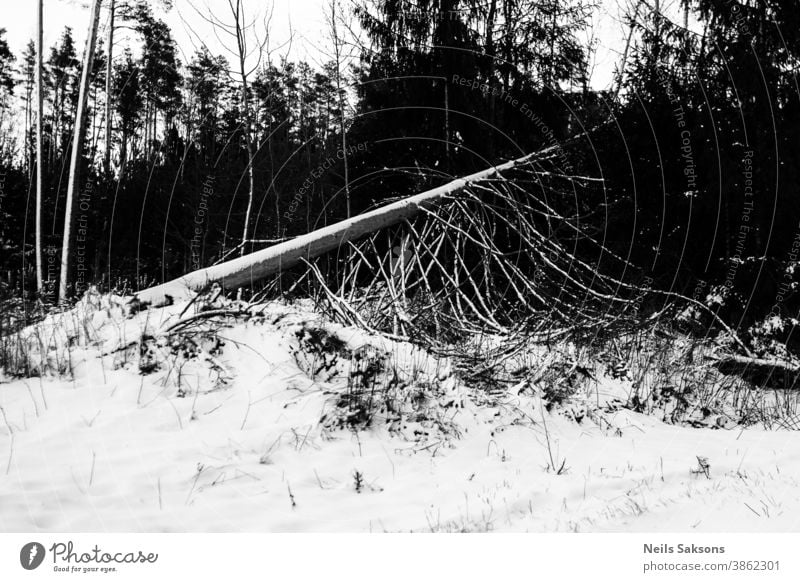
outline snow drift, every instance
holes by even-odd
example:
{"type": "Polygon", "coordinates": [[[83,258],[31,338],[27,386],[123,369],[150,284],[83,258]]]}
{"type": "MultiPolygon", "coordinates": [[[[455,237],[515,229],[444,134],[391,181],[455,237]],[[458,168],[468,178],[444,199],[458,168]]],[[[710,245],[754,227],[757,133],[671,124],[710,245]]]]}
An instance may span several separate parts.
{"type": "Polygon", "coordinates": [[[19,333],[22,377],[5,375],[0,386],[0,527],[3,531],[590,531],[794,531],[800,503],[800,448],[796,431],[736,427],[712,429],[674,425],[623,407],[632,387],[629,380],[593,373],[563,404],[552,406],[540,384],[523,379],[488,391],[466,384],[453,362],[408,343],[391,340],[324,319],[308,302],[262,304],[184,302],[137,313],[126,313],[126,298],[88,293],[78,306],[19,333]]]}

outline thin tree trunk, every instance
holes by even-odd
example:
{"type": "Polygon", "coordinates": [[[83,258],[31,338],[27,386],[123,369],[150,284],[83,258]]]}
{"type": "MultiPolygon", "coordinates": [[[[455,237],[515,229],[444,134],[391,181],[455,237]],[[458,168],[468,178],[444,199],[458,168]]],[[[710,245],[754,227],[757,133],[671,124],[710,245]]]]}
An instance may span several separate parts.
{"type": "Polygon", "coordinates": [[[513,60],[513,45],[514,47],[513,36],[512,9],[511,0],[504,0],[503,5],[505,35],[503,41],[503,59],[504,61],[503,84],[505,92],[509,92],[511,80],[511,70],[516,64],[513,60]]]}
{"type": "Polygon", "coordinates": [[[145,159],[145,160],[149,160],[150,120],[151,102],[149,98],[148,99],[145,106],[144,119],[144,127],[142,147],[142,153],[145,159]]]}
{"type": "MultiPolygon", "coordinates": [[[[254,161],[255,155],[252,140],[248,98],[244,95],[245,119],[245,139],[248,158],[248,201],[242,237],[242,245],[241,254],[245,254],[245,248],[249,235],[249,228],[253,203],[255,194],[254,171],[254,161]]],[[[247,83],[243,82],[242,94],[247,94],[247,83]]]]}
{"type": "Polygon", "coordinates": [[[96,158],[97,148],[97,141],[99,137],[98,122],[98,90],[96,87],[92,87],[89,101],[91,105],[92,117],[91,115],[90,134],[90,159],[93,160],[96,158]]]}
{"type": "Polygon", "coordinates": [[[639,12],[644,0],[638,0],[633,17],[630,23],[629,29],[620,63],[616,81],[616,86],[612,103],[617,101],[624,79],[625,70],[634,32],[636,28],[639,12]]]}
{"type": "Polygon", "coordinates": [[[557,3],[552,5],[551,31],[550,32],[551,36],[549,44],[549,63],[546,84],[554,89],[555,77],[555,45],[557,21],[557,14],[558,8],[557,3]]]}
{"type": "Polygon", "coordinates": [[[248,202],[245,217],[241,244],[240,255],[244,256],[249,238],[249,229],[253,203],[255,195],[254,168],[255,156],[252,139],[252,122],[249,101],[248,78],[245,61],[247,54],[244,25],[244,16],[241,0],[236,0],[236,4],[230,6],[234,18],[239,62],[239,72],[241,76],[241,96],[244,119],[244,125],[243,129],[247,153],[248,193],[248,202]]]}
{"type": "MultiPolygon", "coordinates": [[[[494,39],[494,31],[497,12],[497,0],[491,0],[486,25],[486,32],[485,49],[487,58],[486,65],[486,76],[489,89],[489,123],[496,127],[498,123],[496,110],[495,85],[496,81],[495,77],[496,65],[496,49],[494,39]]],[[[494,154],[494,132],[487,132],[487,142],[490,159],[494,154]]]]}
{"type": "Polygon", "coordinates": [[[280,209],[280,200],[277,188],[275,184],[276,180],[275,159],[273,148],[272,128],[273,98],[273,90],[270,88],[268,108],[269,106],[268,121],[266,130],[267,148],[269,154],[270,166],[270,188],[267,189],[267,196],[271,187],[274,195],[275,219],[275,225],[276,238],[280,238],[284,235],[281,230],[280,209]]]}
{"type": "Polygon", "coordinates": [[[107,41],[107,61],[105,87],[106,96],[105,119],[105,147],[103,168],[106,175],[110,174],[112,123],[112,73],[113,47],[115,16],[115,8],[116,0],[110,0],[110,17],[107,41]]]}
{"type": "Polygon", "coordinates": [[[25,118],[24,139],[25,167],[26,173],[31,181],[33,180],[34,162],[35,153],[33,144],[34,140],[33,133],[33,78],[26,78],[25,95],[25,105],[24,112],[25,118]]]}
{"type": "Polygon", "coordinates": [[[339,117],[341,137],[346,201],[346,214],[347,218],[351,218],[351,197],[349,179],[349,165],[347,145],[347,138],[345,124],[344,96],[341,86],[341,46],[338,34],[338,29],[336,24],[337,14],[336,7],[337,5],[336,0],[331,0],[331,30],[333,38],[335,56],[336,78],[336,87],[339,104],[339,117]]]}
{"type": "Polygon", "coordinates": [[[661,44],[661,7],[660,0],[654,0],[654,11],[655,15],[654,28],[654,46],[651,55],[651,66],[657,66],[661,58],[660,50],[661,44]]]}
{"type": "Polygon", "coordinates": [[[71,252],[71,242],[73,215],[73,208],[80,175],[80,166],[83,143],[86,131],[86,113],[93,61],[96,45],[99,16],[102,0],[95,0],[92,6],[88,35],[84,52],[83,64],[75,124],[73,145],[71,155],[70,170],[67,193],[62,250],[59,292],[59,301],[67,300],[70,280],[71,252]]]}
{"type": "Polygon", "coordinates": [[[121,180],[124,173],[124,170],[127,158],[128,142],[128,132],[123,127],[120,155],[120,174],[119,179],[121,180]]]}
{"type": "Polygon", "coordinates": [[[241,255],[245,255],[245,249],[249,234],[249,228],[253,203],[255,194],[254,171],[254,162],[255,155],[252,141],[251,128],[251,119],[248,92],[248,87],[245,69],[244,56],[240,56],[240,69],[242,76],[242,99],[244,111],[244,130],[248,161],[248,201],[242,237],[242,242],[241,255]]]}
{"type": "Polygon", "coordinates": [[[37,292],[41,298],[44,290],[42,250],[42,212],[43,190],[43,142],[42,135],[43,111],[43,0],[38,0],[37,37],[36,91],[37,97],[36,156],[36,193],[35,242],[37,288],[37,292]]]}
{"type": "Polygon", "coordinates": [[[58,155],[59,141],[58,142],[59,132],[59,120],[61,113],[59,99],[59,85],[60,81],[53,76],[52,80],[54,89],[53,98],[52,121],[50,130],[51,140],[50,138],[49,150],[50,156],[49,163],[51,167],[55,167],[56,160],[58,155]]]}
{"type": "Polygon", "coordinates": [[[445,77],[443,81],[444,89],[444,102],[445,116],[444,133],[446,156],[446,169],[449,174],[452,168],[451,158],[450,135],[450,113],[449,96],[448,81],[445,77]]]}

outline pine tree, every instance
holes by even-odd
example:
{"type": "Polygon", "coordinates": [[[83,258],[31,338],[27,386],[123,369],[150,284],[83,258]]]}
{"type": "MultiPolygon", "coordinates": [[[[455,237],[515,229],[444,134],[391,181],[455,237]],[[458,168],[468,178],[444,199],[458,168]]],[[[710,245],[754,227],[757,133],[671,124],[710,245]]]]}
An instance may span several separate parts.
{"type": "Polygon", "coordinates": [[[25,130],[24,139],[24,147],[26,170],[31,177],[34,170],[35,147],[34,126],[34,119],[36,114],[35,99],[37,62],[36,45],[32,39],[27,44],[21,58],[20,79],[24,92],[24,126],[25,130]]]}
{"type": "Polygon", "coordinates": [[[224,93],[228,68],[228,62],[222,57],[214,57],[206,47],[202,47],[195,54],[187,68],[186,85],[186,97],[184,103],[187,139],[198,144],[200,156],[207,166],[216,157],[217,143],[222,140],[220,124],[220,96],[224,93]]]}
{"type": "Polygon", "coordinates": [[[140,84],[145,104],[143,152],[146,159],[150,159],[158,144],[159,113],[165,128],[170,125],[181,104],[181,77],[179,72],[180,64],[178,57],[178,50],[169,27],[166,23],[156,18],[147,4],[138,5],[135,14],[136,23],[135,28],[141,37],[140,84]]]}
{"type": "Polygon", "coordinates": [[[6,28],[0,28],[0,91],[8,95],[12,94],[15,86],[13,64],[16,58],[11,51],[5,38],[6,32],[6,28]]]}
{"type": "Polygon", "coordinates": [[[113,92],[116,97],[114,106],[119,119],[119,129],[121,134],[120,143],[120,180],[124,179],[124,171],[128,159],[129,145],[135,134],[143,109],[143,99],[140,88],[140,68],[129,49],[126,49],[123,53],[120,63],[114,65],[114,71],[113,92]]]}
{"type": "Polygon", "coordinates": [[[67,154],[67,143],[72,129],[70,119],[74,114],[72,108],[77,97],[78,75],[79,63],[77,59],[71,28],[65,27],[57,46],[51,47],[50,54],[47,63],[47,75],[46,79],[47,89],[52,101],[50,123],[50,163],[53,168],[58,158],[67,154]]]}
{"type": "Polygon", "coordinates": [[[105,126],[103,168],[106,175],[110,175],[111,167],[112,135],[113,122],[112,118],[113,100],[112,96],[113,70],[114,40],[116,8],[116,0],[109,0],[109,21],[107,33],[107,49],[108,55],[106,64],[105,83],[105,126]]]}

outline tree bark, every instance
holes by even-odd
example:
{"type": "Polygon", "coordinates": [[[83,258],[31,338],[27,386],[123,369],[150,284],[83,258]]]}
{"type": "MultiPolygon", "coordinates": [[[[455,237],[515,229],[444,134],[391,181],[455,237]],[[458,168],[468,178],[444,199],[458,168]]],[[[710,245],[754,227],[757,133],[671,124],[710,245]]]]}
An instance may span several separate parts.
{"type": "Polygon", "coordinates": [[[71,241],[74,204],[80,176],[80,165],[86,130],[86,113],[93,61],[96,45],[99,16],[102,0],[95,0],[92,6],[88,35],[84,52],[81,80],[75,123],[68,184],[63,237],[59,291],[59,301],[65,301],[68,296],[70,280],[71,254],[71,241]]]}
{"type": "Polygon", "coordinates": [[[37,292],[41,298],[44,290],[42,250],[42,212],[43,190],[43,142],[42,135],[43,113],[43,0],[38,0],[37,37],[36,89],[37,99],[36,156],[36,193],[35,242],[37,288],[37,292]]]}

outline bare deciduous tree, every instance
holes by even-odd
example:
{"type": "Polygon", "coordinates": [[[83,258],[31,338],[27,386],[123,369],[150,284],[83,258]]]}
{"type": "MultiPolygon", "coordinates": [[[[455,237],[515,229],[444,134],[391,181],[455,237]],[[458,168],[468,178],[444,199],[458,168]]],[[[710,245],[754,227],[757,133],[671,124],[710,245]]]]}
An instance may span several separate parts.
{"type": "MultiPolygon", "coordinates": [[[[248,157],[247,169],[248,183],[248,200],[242,235],[240,254],[245,255],[247,243],[250,238],[250,226],[255,190],[254,165],[256,151],[253,136],[253,117],[250,104],[250,78],[259,68],[266,53],[269,40],[269,22],[271,18],[271,11],[267,11],[261,23],[257,15],[248,21],[243,0],[227,0],[233,22],[228,22],[217,16],[209,9],[205,14],[192,5],[196,13],[204,20],[213,27],[219,39],[219,32],[232,38],[236,47],[232,49],[222,44],[235,60],[238,68],[233,80],[239,83],[243,122],[242,130],[248,157]],[[259,33],[259,28],[263,28],[263,38],[259,33]]],[[[195,33],[195,37],[206,47],[200,36],[195,33]]]]}
{"type": "Polygon", "coordinates": [[[337,0],[330,0],[326,17],[332,44],[335,81],[338,100],[340,133],[341,133],[341,147],[343,163],[346,203],[346,217],[351,218],[351,204],[348,151],[347,144],[347,132],[345,124],[345,109],[344,90],[342,86],[342,68],[344,64],[343,49],[345,45],[339,31],[339,23],[343,16],[339,7],[337,0]]]}

